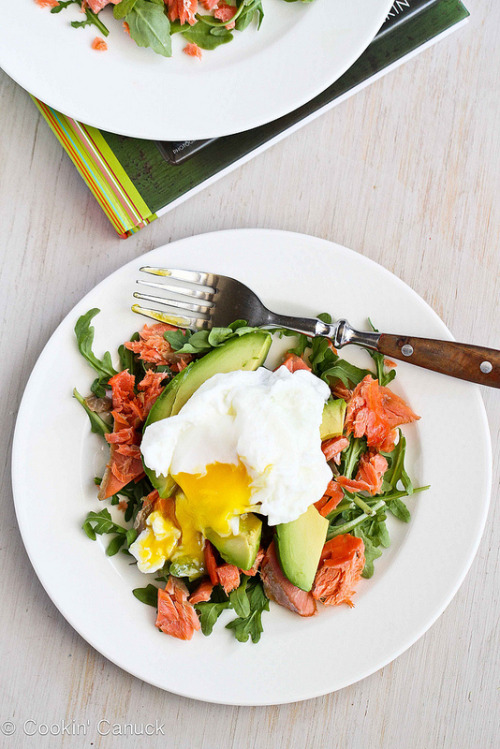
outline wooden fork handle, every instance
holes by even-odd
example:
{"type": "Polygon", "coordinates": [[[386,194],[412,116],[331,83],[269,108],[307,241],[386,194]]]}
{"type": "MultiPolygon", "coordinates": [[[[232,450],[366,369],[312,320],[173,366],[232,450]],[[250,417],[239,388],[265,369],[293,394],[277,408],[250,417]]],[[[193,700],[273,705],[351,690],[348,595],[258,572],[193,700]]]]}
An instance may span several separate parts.
{"type": "Polygon", "coordinates": [[[487,386],[500,388],[500,351],[488,348],[473,345],[415,337],[384,334],[380,334],[377,347],[378,351],[389,357],[405,361],[441,373],[487,386]]]}

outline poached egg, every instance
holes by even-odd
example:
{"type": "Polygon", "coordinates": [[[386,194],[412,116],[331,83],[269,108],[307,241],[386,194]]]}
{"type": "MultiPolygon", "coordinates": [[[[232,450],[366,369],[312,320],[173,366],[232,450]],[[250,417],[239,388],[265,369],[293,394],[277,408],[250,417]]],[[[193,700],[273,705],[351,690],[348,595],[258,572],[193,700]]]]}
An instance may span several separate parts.
{"type": "Polygon", "coordinates": [[[270,525],[288,522],[297,518],[322,496],[332,475],[321,449],[320,428],[324,404],[331,394],[328,385],[305,369],[291,373],[285,366],[273,372],[260,367],[254,371],[237,371],[211,376],[191,397],[177,415],[152,423],[144,432],[141,449],[145,464],[159,476],[172,476],[180,488],[175,501],[175,514],[181,535],[173,538],[170,519],[168,529],[163,527],[155,511],[148,518],[148,526],[129,549],[139,559],[141,571],[157,571],[162,559],[191,558],[203,561],[203,538],[208,527],[223,537],[238,533],[240,516],[251,511],[267,516],[270,525]]]}

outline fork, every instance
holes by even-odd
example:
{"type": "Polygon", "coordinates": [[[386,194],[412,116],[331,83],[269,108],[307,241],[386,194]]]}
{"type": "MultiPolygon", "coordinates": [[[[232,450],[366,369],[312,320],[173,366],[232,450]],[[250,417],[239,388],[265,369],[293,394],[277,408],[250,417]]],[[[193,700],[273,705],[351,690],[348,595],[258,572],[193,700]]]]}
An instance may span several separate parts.
{"type": "Polygon", "coordinates": [[[214,327],[225,327],[237,319],[245,320],[250,327],[286,328],[309,337],[322,336],[330,338],[337,349],[349,344],[355,344],[395,359],[403,360],[424,368],[461,379],[492,387],[500,388],[500,351],[474,345],[409,336],[355,330],[344,318],[332,324],[328,324],[316,318],[297,317],[277,314],[266,308],[254,292],[238,280],[222,275],[195,271],[149,267],[141,267],[141,271],[147,274],[165,278],[163,282],[139,279],[137,284],[162,290],[163,296],[134,292],[134,298],[169,307],[173,312],[164,312],[134,304],[132,310],[153,319],[190,330],[209,330],[214,327]]]}

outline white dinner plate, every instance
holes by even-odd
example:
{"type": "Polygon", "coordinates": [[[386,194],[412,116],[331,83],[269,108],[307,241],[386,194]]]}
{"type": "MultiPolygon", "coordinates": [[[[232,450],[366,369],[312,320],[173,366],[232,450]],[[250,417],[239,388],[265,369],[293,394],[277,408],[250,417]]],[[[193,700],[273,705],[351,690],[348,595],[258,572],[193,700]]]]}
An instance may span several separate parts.
{"type": "Polygon", "coordinates": [[[101,35],[95,27],[73,29],[69,22],[82,19],[76,4],[54,15],[36,5],[35,0],[0,0],[2,27],[9,30],[0,43],[0,67],[29,92],[57,110],[87,124],[127,136],[159,140],[201,139],[241,132],[278,118],[305,103],[325,89],[346,71],[366,48],[383,22],[393,0],[316,0],[312,3],[263,0],[265,15],[260,31],[253,24],[243,32],[235,32],[233,41],[214,50],[204,52],[202,61],[186,56],[181,50],[186,43],[178,33],[173,36],[173,58],[165,58],[137,45],[128,38],[108,7],[99,15],[110,31],[107,52],[96,52],[91,47],[92,39],[101,35]]]}
{"type": "MultiPolygon", "coordinates": [[[[209,638],[197,633],[188,643],[157,633],[154,609],[137,601],[130,591],[149,582],[124,555],[105,557],[106,536],[92,543],[80,528],[87,512],[106,506],[97,502],[93,477],[103,470],[106,452],[101,438],[90,433],[88,418],[71,395],[74,386],[86,394],[95,374],[78,353],[72,329],[78,317],[93,306],[102,310],[95,320],[95,353],[112,352],[146,321],[129,311],[139,267],[146,264],[212,271],[237,277],[255,290],[269,308],[288,314],[314,315],[325,310],[363,327],[368,315],[382,331],[451,339],[448,329],[427,304],[402,281],[377,264],[341,246],[307,235],[265,230],[236,230],[191,237],[152,251],[122,267],[98,285],[65,318],[46,345],[30,377],[19,412],[13,447],[13,482],[16,511],[23,539],[36,573],[52,600],[71,625],[99,652],[130,673],[161,688],[196,699],[228,704],[257,705],[283,703],[310,698],[340,689],[376,671],[404,651],[427,630],[454,596],[471,563],[481,536],[489,502],[491,475],[491,448],[485,412],[478,387],[402,363],[392,386],[423,418],[403,428],[408,441],[407,468],[416,485],[431,484],[431,489],[407,500],[413,516],[408,526],[392,518],[390,525],[392,545],[375,564],[375,576],[359,583],[354,607],[323,607],[316,617],[304,619],[275,604],[263,616],[264,632],[259,644],[237,642],[223,624],[235,616],[225,611],[209,638]]],[[[349,346],[343,352],[353,363],[370,363],[367,353],[349,346]]],[[[279,344],[288,348],[289,338],[279,344]]]]}

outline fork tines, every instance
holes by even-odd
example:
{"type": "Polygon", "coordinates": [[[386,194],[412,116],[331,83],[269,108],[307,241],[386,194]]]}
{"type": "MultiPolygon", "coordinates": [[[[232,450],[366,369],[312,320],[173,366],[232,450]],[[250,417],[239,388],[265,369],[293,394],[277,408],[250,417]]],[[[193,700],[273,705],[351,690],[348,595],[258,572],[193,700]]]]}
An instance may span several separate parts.
{"type": "Polygon", "coordinates": [[[208,287],[212,286],[215,279],[214,274],[195,271],[191,271],[175,269],[158,268],[156,267],[145,266],[140,268],[140,271],[153,275],[170,278],[176,280],[183,281],[208,287]]]}
{"type": "Polygon", "coordinates": [[[134,292],[135,298],[171,308],[173,313],[142,307],[136,304],[132,306],[133,311],[159,321],[169,323],[179,327],[203,329],[211,327],[208,321],[210,310],[214,305],[213,297],[216,290],[213,285],[216,278],[213,274],[191,271],[150,267],[142,267],[140,270],[151,275],[159,276],[174,281],[165,283],[142,280],[137,280],[138,284],[158,289],[165,293],[162,297],[138,292],[134,292]],[[181,310],[193,313],[196,317],[180,315],[176,310],[181,310]],[[185,285],[185,283],[204,287],[204,290],[185,285]]]}

